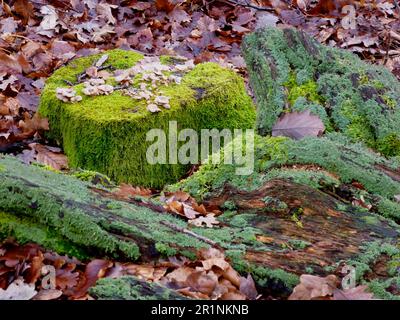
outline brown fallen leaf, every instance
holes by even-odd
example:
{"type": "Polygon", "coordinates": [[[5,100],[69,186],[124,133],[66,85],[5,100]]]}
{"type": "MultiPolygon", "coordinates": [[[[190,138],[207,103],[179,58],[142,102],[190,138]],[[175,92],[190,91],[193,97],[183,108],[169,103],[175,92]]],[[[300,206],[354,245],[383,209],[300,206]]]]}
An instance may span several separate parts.
{"type": "Polygon", "coordinates": [[[285,136],[297,140],[301,139],[307,136],[319,136],[325,131],[325,127],[321,119],[317,116],[310,113],[310,110],[306,110],[301,112],[295,112],[287,113],[280,117],[272,129],[272,136],[285,136]]]}
{"type": "Polygon", "coordinates": [[[56,170],[59,170],[68,169],[68,158],[63,154],[59,152],[54,152],[48,147],[45,146],[37,143],[33,143],[29,145],[32,149],[36,151],[35,160],[39,163],[50,166],[51,167],[56,170]]]}
{"type": "Polygon", "coordinates": [[[14,4],[14,9],[17,14],[22,17],[22,22],[25,26],[28,23],[29,19],[29,18],[34,16],[34,7],[32,3],[30,1],[26,0],[16,0],[14,4]]]}
{"type": "Polygon", "coordinates": [[[238,291],[234,292],[228,292],[224,294],[220,297],[220,300],[246,300],[246,296],[240,292],[238,291]]]}
{"type": "Polygon", "coordinates": [[[149,189],[144,188],[140,187],[133,187],[132,185],[123,183],[118,187],[118,189],[112,193],[121,199],[129,200],[129,198],[137,196],[148,197],[152,196],[152,191],[149,189]]]}
{"type": "Polygon", "coordinates": [[[240,280],[240,292],[245,295],[248,299],[253,300],[254,300],[257,298],[258,294],[255,284],[255,283],[251,275],[252,274],[248,274],[247,278],[241,277],[240,280]]]}
{"type": "Polygon", "coordinates": [[[56,270],[56,287],[62,290],[64,290],[75,287],[78,283],[79,279],[79,273],[75,271],[75,266],[71,264],[70,264],[65,268],[64,268],[56,270]]]}
{"type": "Polygon", "coordinates": [[[211,272],[201,271],[197,271],[192,273],[187,277],[186,284],[194,290],[200,292],[209,296],[211,296],[218,283],[218,277],[211,272]]]}
{"type": "Polygon", "coordinates": [[[25,281],[29,284],[33,284],[38,280],[41,275],[41,271],[43,264],[44,257],[41,251],[39,251],[37,256],[33,257],[32,261],[29,268],[26,276],[25,277],[25,281]]]}
{"type": "Polygon", "coordinates": [[[368,291],[368,287],[365,285],[361,285],[351,289],[343,290],[338,289],[334,290],[333,295],[333,300],[375,300],[373,293],[369,292],[368,291]]]}
{"type": "Polygon", "coordinates": [[[326,277],[322,277],[310,275],[300,275],[300,284],[297,285],[288,299],[291,300],[307,300],[318,299],[328,297],[333,295],[335,289],[337,289],[338,281],[337,277],[334,275],[329,275],[326,277]]]}
{"type": "Polygon", "coordinates": [[[88,289],[94,285],[97,281],[99,279],[105,276],[107,269],[112,268],[113,263],[107,260],[95,259],[90,262],[87,266],[83,277],[78,285],[72,290],[71,295],[72,298],[76,299],[84,297],[87,293],[88,289]]]}
{"type": "Polygon", "coordinates": [[[10,70],[15,72],[16,73],[22,73],[22,68],[18,61],[14,58],[1,51],[0,52],[0,72],[2,71],[6,71],[10,70]]]}
{"type": "Polygon", "coordinates": [[[192,291],[190,287],[186,287],[186,288],[175,290],[179,293],[185,296],[195,299],[206,300],[210,299],[209,296],[200,292],[194,291],[192,291]]]}
{"type": "Polygon", "coordinates": [[[51,289],[41,289],[33,298],[33,300],[53,300],[57,299],[62,296],[63,292],[61,290],[51,289]]]}
{"type": "Polygon", "coordinates": [[[42,130],[46,131],[49,130],[49,124],[47,119],[45,118],[41,118],[39,114],[37,112],[31,119],[28,113],[24,113],[24,120],[19,121],[19,127],[22,131],[27,132],[34,132],[42,130]]]}

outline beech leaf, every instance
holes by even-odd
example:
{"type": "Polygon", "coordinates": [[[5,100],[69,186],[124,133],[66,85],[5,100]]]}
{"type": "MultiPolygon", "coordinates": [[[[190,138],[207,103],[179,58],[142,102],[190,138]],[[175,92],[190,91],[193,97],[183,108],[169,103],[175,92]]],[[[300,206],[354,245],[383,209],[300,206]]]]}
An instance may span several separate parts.
{"type": "Polygon", "coordinates": [[[285,136],[297,140],[301,139],[307,136],[319,136],[325,131],[325,127],[321,119],[317,116],[310,113],[310,110],[306,110],[301,112],[295,112],[287,113],[280,117],[272,129],[272,136],[285,136]]]}

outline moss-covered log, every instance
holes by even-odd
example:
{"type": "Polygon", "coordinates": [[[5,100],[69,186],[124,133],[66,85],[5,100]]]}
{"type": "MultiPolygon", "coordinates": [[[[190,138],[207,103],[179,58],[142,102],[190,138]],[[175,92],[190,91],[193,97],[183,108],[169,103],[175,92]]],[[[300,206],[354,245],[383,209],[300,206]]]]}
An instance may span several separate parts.
{"type": "Polygon", "coordinates": [[[350,52],[322,45],[304,33],[291,28],[284,29],[268,28],[259,30],[246,37],[243,46],[243,50],[249,71],[251,83],[257,99],[258,115],[257,125],[261,135],[269,134],[278,117],[284,112],[310,110],[322,119],[328,132],[340,131],[356,142],[364,141],[368,146],[388,156],[400,156],[400,83],[386,68],[366,63],[350,52]]]}
{"type": "Polygon", "coordinates": [[[267,248],[246,248],[245,259],[235,259],[245,266],[253,266],[253,275],[266,279],[272,276],[287,280],[287,274],[308,273],[322,275],[337,272],[340,276],[340,262],[356,266],[358,280],[368,282],[380,297],[393,297],[385,289],[397,294],[400,290],[397,283],[400,252],[397,243],[399,235],[400,207],[394,197],[400,193],[400,172],[398,163],[389,161],[358,144],[351,144],[348,138],[336,134],[321,138],[309,138],[298,141],[282,138],[256,137],[256,156],[254,173],[249,176],[237,176],[235,166],[222,164],[218,165],[206,164],[191,177],[170,189],[180,188],[198,196],[201,201],[222,207],[226,212],[219,218],[232,226],[251,226],[263,232],[256,236],[257,240],[264,243],[267,248]]]}
{"type": "Polygon", "coordinates": [[[92,287],[89,292],[91,296],[98,300],[188,300],[185,297],[172,290],[158,284],[147,282],[131,276],[125,276],[117,279],[108,278],[104,278],[97,281],[96,286],[92,287]]]}
{"type": "MultiPolygon", "coordinates": [[[[334,271],[341,261],[356,261],[360,277],[366,274],[382,251],[387,254],[392,264],[400,253],[395,246],[399,232],[398,226],[392,221],[358,206],[353,206],[345,195],[353,191],[345,189],[337,174],[313,167],[292,167],[288,159],[295,151],[289,140],[278,138],[257,138],[256,174],[241,180],[233,178],[234,167],[225,165],[215,168],[205,167],[181,185],[196,194],[202,194],[205,201],[211,201],[223,208],[224,213],[218,217],[222,224],[214,228],[191,228],[184,220],[163,211],[161,204],[154,200],[136,198],[128,202],[115,200],[108,190],[60,173],[52,172],[36,166],[28,166],[11,157],[0,156],[0,210],[5,213],[0,221],[2,237],[13,236],[24,241],[33,241],[60,252],[82,257],[103,256],[121,259],[155,259],[162,255],[172,256],[178,254],[194,258],[198,250],[214,245],[224,250],[235,268],[243,274],[250,272],[256,280],[261,291],[290,293],[290,288],[297,284],[299,275],[306,272],[325,275],[334,271]]],[[[378,168],[370,165],[370,161],[389,170],[394,170],[392,163],[357,147],[353,159],[364,159],[364,166],[370,169],[371,173],[381,177],[390,186],[385,196],[374,193],[372,200],[386,199],[392,206],[398,206],[389,199],[389,193],[397,192],[398,182],[394,181],[378,168]]],[[[306,140],[304,147],[310,148],[312,141],[327,144],[327,140],[306,140]]],[[[364,191],[366,200],[370,192],[364,191]]],[[[388,275],[384,279],[393,279],[388,275]]]]}
{"type": "Polygon", "coordinates": [[[199,132],[203,129],[226,129],[253,128],[255,123],[255,107],[246,92],[243,79],[232,70],[225,69],[214,63],[206,63],[195,66],[193,70],[185,70],[187,61],[165,57],[155,58],[147,62],[141,54],[117,49],[106,52],[108,58],[105,63],[110,73],[105,79],[107,85],[116,88],[113,92],[107,95],[88,96],[84,94],[85,86],[79,79],[85,74],[85,70],[96,63],[103,55],[99,54],[77,59],[56,71],[47,81],[40,100],[39,113],[49,119],[50,129],[49,137],[58,141],[62,146],[69,159],[70,166],[101,172],[118,182],[127,182],[137,185],[161,188],[167,183],[176,182],[190,169],[190,165],[178,163],[174,158],[178,155],[172,146],[175,138],[178,148],[186,142],[187,137],[178,136],[181,130],[188,128],[199,132]],[[60,89],[72,88],[83,100],[74,102],[65,102],[60,100],[56,92],[60,89]],[[150,164],[147,152],[150,146],[157,142],[167,148],[154,153],[158,164],[150,164]],[[153,103],[160,97],[170,100],[168,107],[159,107],[160,112],[150,112],[147,108],[148,104],[153,103]],[[157,136],[146,135],[154,129],[162,130],[167,136],[177,134],[166,141],[157,141],[157,136]],[[127,74],[124,82],[117,83],[114,72],[127,74]],[[162,161],[162,156],[169,157],[162,161]]]}

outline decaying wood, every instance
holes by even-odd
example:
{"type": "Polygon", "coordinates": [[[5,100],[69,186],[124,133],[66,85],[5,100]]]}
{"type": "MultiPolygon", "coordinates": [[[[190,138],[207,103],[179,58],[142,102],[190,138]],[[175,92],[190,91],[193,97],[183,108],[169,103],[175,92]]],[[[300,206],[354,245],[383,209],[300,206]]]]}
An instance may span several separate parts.
{"type": "MultiPolygon", "coordinates": [[[[264,290],[271,290],[271,282],[279,284],[276,290],[286,290],[295,284],[297,276],[312,268],[316,274],[324,275],[330,273],[324,268],[352,258],[362,253],[361,246],[367,242],[380,241],[387,243],[396,243],[398,236],[398,229],[392,226],[387,220],[378,218],[377,223],[372,225],[364,217],[376,217],[368,212],[355,214],[350,210],[340,212],[337,208],[341,202],[328,194],[310,187],[280,179],[271,180],[258,190],[249,192],[227,187],[221,195],[212,200],[214,205],[221,205],[228,200],[233,202],[237,208],[237,215],[251,213],[246,225],[239,225],[228,220],[218,227],[212,229],[196,228],[189,230],[186,220],[130,203],[111,199],[104,194],[92,191],[94,186],[71,177],[32,166],[28,166],[10,157],[0,157],[0,210],[19,219],[28,219],[34,225],[43,225],[54,234],[90,254],[115,257],[131,260],[137,258],[143,260],[155,259],[162,254],[195,254],[201,248],[217,245],[231,258],[233,266],[245,275],[249,271],[264,290]],[[286,209],[273,212],[264,201],[265,197],[276,197],[289,205],[286,209]],[[305,246],[294,246],[295,241],[304,241],[305,246]],[[285,276],[270,273],[274,270],[281,270],[285,276]]],[[[8,236],[19,236],[10,227],[8,236]]]]}

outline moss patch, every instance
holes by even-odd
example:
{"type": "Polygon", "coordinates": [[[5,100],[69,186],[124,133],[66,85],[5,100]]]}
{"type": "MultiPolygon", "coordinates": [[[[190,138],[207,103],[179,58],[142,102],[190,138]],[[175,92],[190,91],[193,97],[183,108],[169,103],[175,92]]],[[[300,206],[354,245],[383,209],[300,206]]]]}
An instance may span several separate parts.
{"type": "MultiPolygon", "coordinates": [[[[255,120],[255,111],[251,99],[247,94],[242,79],[232,71],[220,67],[216,64],[210,63],[198,65],[191,71],[184,75],[180,84],[161,85],[157,89],[160,94],[170,97],[170,109],[154,114],[150,113],[146,108],[147,104],[143,101],[136,100],[117,91],[110,95],[90,97],[82,95],[83,101],[76,103],[64,103],[56,98],[55,90],[60,87],[67,87],[65,80],[75,83],[79,74],[97,60],[101,54],[73,60],[69,65],[58,70],[48,79],[42,94],[39,109],[40,114],[49,119],[51,129],[50,136],[61,143],[72,167],[78,167],[103,173],[118,182],[124,181],[137,185],[160,187],[167,183],[177,181],[188,169],[188,165],[170,164],[149,164],[146,158],[146,151],[154,141],[146,141],[146,133],[152,129],[162,129],[169,136],[169,121],[177,121],[178,130],[189,128],[199,132],[203,129],[219,129],[252,128],[255,120]]],[[[107,51],[109,58],[106,63],[117,69],[125,69],[133,66],[144,57],[136,53],[119,50],[107,51]]],[[[161,59],[165,63],[179,63],[171,57],[161,59]]],[[[82,84],[77,84],[74,89],[80,94],[83,88],[82,84]]],[[[138,88],[141,79],[136,79],[132,86],[138,88]]],[[[179,141],[178,147],[184,143],[179,141]]]]}
{"type": "Polygon", "coordinates": [[[0,212],[0,241],[12,237],[20,244],[24,244],[29,242],[33,242],[52,250],[60,254],[68,254],[81,260],[85,260],[91,256],[84,248],[75,245],[66,239],[61,237],[45,225],[41,225],[28,218],[18,218],[14,215],[0,212]]]}
{"type": "Polygon", "coordinates": [[[172,290],[157,284],[148,282],[129,276],[125,276],[116,279],[104,278],[97,281],[96,285],[89,290],[90,295],[99,300],[188,300],[184,297],[172,290]]]}
{"type": "Polygon", "coordinates": [[[400,156],[400,83],[386,68],[366,63],[350,52],[322,45],[304,33],[291,29],[266,28],[258,30],[246,37],[243,43],[243,51],[249,70],[250,78],[257,100],[258,110],[257,127],[261,135],[269,134],[278,117],[284,112],[308,109],[313,113],[321,117],[328,131],[340,131],[356,142],[363,142],[387,156],[400,156]]]}
{"type": "MultiPolygon", "coordinates": [[[[316,189],[334,189],[343,184],[349,184],[354,181],[360,182],[366,188],[365,198],[373,204],[376,211],[384,216],[400,222],[400,205],[394,201],[394,196],[400,193],[400,182],[390,177],[390,170],[395,170],[399,167],[396,161],[390,161],[367,149],[361,144],[352,144],[347,137],[337,134],[329,134],[321,139],[311,137],[296,141],[280,137],[264,137],[256,136],[255,143],[255,169],[253,174],[249,176],[239,176],[235,174],[235,165],[227,165],[223,164],[217,165],[208,164],[203,166],[193,176],[170,187],[171,190],[182,189],[202,199],[220,194],[224,186],[228,184],[240,190],[257,190],[273,179],[278,178],[284,179],[309,186],[316,189]]],[[[272,203],[272,199],[265,200],[272,203]]]]}

